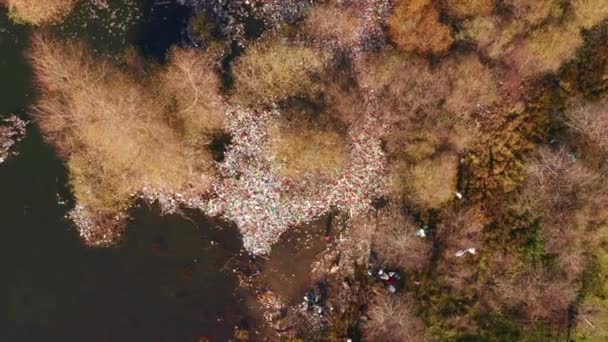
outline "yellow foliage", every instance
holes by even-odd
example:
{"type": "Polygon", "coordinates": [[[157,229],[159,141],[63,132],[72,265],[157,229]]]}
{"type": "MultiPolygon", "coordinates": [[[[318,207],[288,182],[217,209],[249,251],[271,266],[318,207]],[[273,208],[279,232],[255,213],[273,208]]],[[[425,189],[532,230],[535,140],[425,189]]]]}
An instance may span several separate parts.
{"type": "Polygon", "coordinates": [[[463,18],[488,15],[492,13],[494,9],[495,5],[494,0],[442,0],[441,2],[442,6],[448,14],[457,18],[463,18]]]}
{"type": "Polygon", "coordinates": [[[257,43],[249,47],[245,55],[238,59],[235,63],[233,69],[235,84],[235,97],[238,102],[249,105],[254,104],[269,104],[296,95],[310,95],[319,91],[320,87],[315,80],[315,76],[322,72],[325,59],[321,53],[307,47],[292,45],[276,40],[257,43]]]}
{"type": "Polygon", "coordinates": [[[527,26],[537,25],[550,18],[559,18],[563,13],[563,8],[561,2],[558,0],[537,0],[533,1],[525,0],[506,0],[505,5],[510,7],[515,15],[515,19],[519,21],[523,20],[527,26]]]}
{"type": "Polygon", "coordinates": [[[212,133],[222,129],[224,117],[225,107],[222,99],[219,95],[220,91],[220,81],[214,70],[214,60],[212,55],[196,50],[187,50],[174,48],[170,53],[168,66],[162,71],[158,84],[161,86],[160,93],[175,101],[176,106],[171,114],[174,124],[183,135],[186,141],[195,143],[212,133]]]}
{"type": "Polygon", "coordinates": [[[197,149],[183,144],[181,135],[169,124],[162,104],[158,103],[154,93],[147,90],[147,85],[135,80],[107,61],[91,55],[83,44],[76,42],[62,42],[39,35],[34,35],[30,56],[41,95],[33,109],[44,136],[67,160],[71,186],[78,202],[98,213],[110,214],[129,206],[130,195],[146,186],[172,191],[181,191],[191,186],[203,192],[209,185],[209,177],[213,174],[211,153],[204,149],[197,149]]]}
{"type": "Polygon", "coordinates": [[[574,21],[580,28],[589,29],[608,17],[608,1],[602,0],[573,0],[570,2],[574,15],[574,21]]]}
{"type": "Polygon", "coordinates": [[[516,44],[507,57],[511,64],[525,75],[530,76],[546,72],[556,72],[563,62],[574,57],[578,48],[584,43],[578,27],[571,23],[566,23],[558,26],[554,25],[546,25],[534,31],[524,40],[516,44]]]}
{"type": "Polygon", "coordinates": [[[275,167],[280,174],[287,177],[298,178],[306,174],[317,173],[322,173],[330,175],[335,175],[341,171],[346,165],[347,161],[347,153],[344,138],[335,132],[326,130],[319,130],[311,128],[302,128],[292,129],[275,125],[270,132],[275,167]]]}
{"type": "Polygon", "coordinates": [[[435,158],[427,159],[414,164],[409,164],[405,162],[400,162],[394,165],[389,176],[389,191],[392,198],[404,198],[410,201],[415,205],[426,208],[439,208],[454,197],[454,193],[456,190],[457,166],[457,158],[453,155],[445,153],[435,158]]]}
{"type": "Polygon", "coordinates": [[[60,20],[67,15],[68,15],[76,2],[75,0],[6,0],[9,10],[9,15],[13,20],[34,25],[40,25],[60,20]]]}

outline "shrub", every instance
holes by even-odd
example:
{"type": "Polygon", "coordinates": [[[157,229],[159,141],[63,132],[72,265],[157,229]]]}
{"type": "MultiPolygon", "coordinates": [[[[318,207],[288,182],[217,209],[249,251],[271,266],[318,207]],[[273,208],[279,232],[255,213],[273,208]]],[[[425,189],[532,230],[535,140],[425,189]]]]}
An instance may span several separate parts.
{"type": "Polygon", "coordinates": [[[501,100],[499,92],[497,79],[491,70],[480,62],[476,55],[464,55],[456,58],[447,60],[442,64],[441,71],[448,76],[451,86],[451,91],[447,97],[444,106],[448,111],[460,116],[467,118],[476,110],[493,106],[501,100]]]}
{"type": "Polygon", "coordinates": [[[588,261],[587,251],[592,250],[597,244],[598,226],[605,225],[608,218],[608,212],[603,205],[608,199],[608,191],[605,183],[597,173],[587,168],[579,162],[574,162],[571,155],[565,150],[552,151],[544,149],[539,152],[538,158],[528,163],[527,168],[528,176],[519,203],[522,212],[542,217],[541,222],[545,251],[556,258],[557,265],[564,273],[567,279],[579,279],[588,261]]]}
{"type": "Polygon", "coordinates": [[[484,215],[479,207],[474,207],[459,210],[451,206],[446,212],[437,228],[438,228],[437,237],[441,244],[446,258],[452,258],[457,251],[467,249],[472,247],[478,249],[481,245],[483,241],[482,236],[482,231],[485,225],[489,223],[488,218],[484,215]]]}
{"type": "Polygon", "coordinates": [[[576,340],[587,341],[585,340],[596,341],[606,340],[608,336],[608,256],[603,248],[592,266],[587,270],[581,293],[582,300],[577,309],[577,325],[574,334],[576,340]]]}
{"type": "Polygon", "coordinates": [[[169,125],[164,108],[146,85],[135,80],[107,61],[92,55],[83,44],[73,41],[66,43],[41,35],[34,35],[29,55],[41,94],[33,110],[45,138],[66,158],[72,187],[77,201],[94,212],[110,215],[127,207],[132,194],[146,186],[169,191],[181,191],[193,186],[198,191],[204,191],[209,185],[209,176],[213,174],[210,152],[203,149],[193,149],[184,145],[179,134],[169,125]]]}
{"type": "Polygon", "coordinates": [[[589,29],[598,24],[605,19],[608,18],[608,2],[601,0],[572,0],[570,3],[573,13],[574,18],[573,19],[577,26],[585,29],[589,29]]]}
{"type": "Polygon", "coordinates": [[[403,197],[415,205],[424,208],[438,208],[454,197],[454,193],[456,189],[457,165],[457,158],[453,155],[446,153],[431,159],[427,159],[413,165],[404,162],[400,162],[393,166],[393,170],[389,176],[389,190],[393,197],[399,198],[403,197]]]}
{"type": "Polygon", "coordinates": [[[581,135],[586,142],[603,150],[608,152],[608,102],[603,101],[597,103],[579,104],[574,106],[570,110],[566,111],[566,125],[572,129],[576,135],[581,135]]]}
{"type": "Polygon", "coordinates": [[[304,32],[309,35],[312,39],[323,41],[334,41],[341,45],[343,44],[348,45],[356,43],[361,38],[365,24],[362,17],[351,7],[340,7],[332,3],[330,4],[324,4],[313,8],[310,13],[304,24],[304,32]]]}
{"type": "Polygon", "coordinates": [[[404,270],[407,272],[415,271],[419,272],[424,270],[430,261],[431,246],[426,239],[419,237],[415,235],[419,227],[409,218],[404,216],[402,211],[398,207],[391,206],[380,211],[378,215],[377,229],[374,235],[373,248],[382,262],[392,268],[396,268],[404,270]]]}
{"type": "Polygon", "coordinates": [[[241,57],[235,62],[233,69],[235,84],[235,98],[239,103],[247,105],[261,104],[265,105],[273,103],[291,96],[309,96],[320,92],[320,87],[316,79],[322,71],[325,59],[322,54],[310,48],[288,44],[280,41],[275,40],[256,43],[249,47],[245,55],[241,57]]]}
{"type": "Polygon", "coordinates": [[[421,54],[441,54],[447,51],[452,43],[451,30],[447,25],[443,24],[439,21],[439,13],[430,0],[401,0],[395,6],[393,15],[388,19],[388,37],[402,50],[408,52],[413,52],[421,54]]]}
{"type": "Polygon", "coordinates": [[[559,0],[538,0],[534,1],[520,0],[506,0],[505,4],[513,13],[515,20],[519,20],[524,21],[524,24],[528,27],[540,24],[549,18],[559,18],[563,13],[563,7],[559,0]]]}
{"type": "Polygon", "coordinates": [[[472,248],[476,248],[476,253],[480,253],[480,247],[482,247],[483,239],[482,233],[484,226],[490,221],[483,214],[479,207],[474,207],[459,210],[451,206],[441,218],[441,222],[437,227],[436,237],[439,246],[441,247],[442,253],[441,259],[437,261],[437,275],[444,285],[450,288],[454,293],[465,294],[467,290],[470,292],[478,270],[476,266],[470,263],[466,257],[456,257],[456,252],[472,248]]]}
{"type": "Polygon", "coordinates": [[[442,0],[441,3],[444,10],[451,16],[462,19],[468,17],[483,16],[488,15],[492,13],[495,5],[494,0],[442,0]]]}
{"type": "Polygon", "coordinates": [[[323,98],[326,106],[325,111],[329,114],[331,118],[335,118],[340,123],[345,126],[349,126],[357,122],[364,117],[368,107],[365,101],[364,95],[358,86],[353,86],[349,77],[338,75],[337,77],[326,81],[323,86],[323,98]]]}
{"type": "Polygon", "coordinates": [[[514,308],[518,314],[517,318],[525,320],[529,323],[543,323],[553,325],[565,326],[568,321],[568,311],[570,304],[572,304],[576,298],[576,291],[572,285],[562,278],[553,276],[543,271],[529,270],[518,275],[512,279],[507,280],[504,278],[500,279],[497,285],[497,292],[501,297],[506,306],[514,308]]]}
{"type": "MultiPolygon", "coordinates": [[[[443,68],[432,68],[428,61],[417,56],[397,52],[389,50],[381,55],[364,61],[359,67],[358,78],[363,88],[371,88],[378,96],[377,112],[381,114],[388,125],[386,134],[383,138],[385,142],[385,148],[391,158],[404,158],[411,162],[425,158],[441,147],[459,151],[472,140],[471,130],[475,127],[461,118],[445,111],[442,106],[450,91],[450,81],[443,68]]],[[[451,74],[457,79],[455,73],[451,74]]]]}
{"type": "Polygon", "coordinates": [[[570,90],[577,90],[585,99],[594,100],[598,100],[608,94],[608,59],[604,57],[608,54],[608,22],[606,21],[592,29],[583,32],[585,44],[578,52],[577,58],[566,66],[560,76],[564,82],[563,86],[570,90]]]}
{"type": "Polygon", "coordinates": [[[321,173],[329,175],[335,175],[341,171],[346,165],[347,161],[347,153],[344,138],[334,131],[325,130],[321,130],[309,127],[301,127],[293,128],[285,126],[276,125],[270,130],[274,165],[279,173],[284,176],[294,178],[299,178],[305,175],[313,173],[321,173]]]}
{"type": "Polygon", "coordinates": [[[393,295],[387,292],[377,293],[373,299],[367,312],[369,318],[363,325],[362,330],[365,340],[372,341],[401,342],[399,341],[425,341],[429,339],[424,322],[416,316],[416,308],[412,299],[398,295],[393,295]]]}
{"type": "Polygon", "coordinates": [[[448,81],[444,74],[433,70],[428,61],[418,56],[396,52],[391,49],[381,55],[366,60],[361,66],[359,72],[359,77],[363,86],[373,89],[376,93],[380,94],[379,99],[389,122],[394,123],[411,118],[418,120],[427,113],[432,114],[436,113],[449,90],[448,81]]]}
{"type": "Polygon", "coordinates": [[[68,15],[76,2],[75,0],[6,0],[9,10],[10,17],[15,21],[35,25],[41,25],[61,20],[64,17],[68,15]]]}
{"type": "Polygon", "coordinates": [[[583,40],[579,28],[571,23],[567,23],[563,25],[547,25],[531,32],[527,38],[515,44],[513,48],[506,57],[509,62],[515,69],[520,71],[523,75],[532,76],[542,73],[551,72],[556,72],[563,62],[574,57],[578,48],[583,45],[583,40]]]}
{"type": "Polygon", "coordinates": [[[158,83],[161,87],[160,94],[166,96],[168,100],[175,102],[169,104],[175,106],[170,114],[174,125],[183,136],[186,141],[196,143],[207,138],[213,133],[223,128],[223,119],[225,108],[220,92],[220,81],[215,69],[214,55],[194,50],[174,49],[170,52],[168,65],[161,73],[158,83]]]}
{"type": "Polygon", "coordinates": [[[526,26],[520,21],[506,21],[499,17],[491,16],[485,17],[477,17],[463,22],[461,34],[464,39],[475,42],[479,47],[483,51],[491,58],[496,59],[502,57],[510,44],[516,36],[520,35],[526,26]]]}

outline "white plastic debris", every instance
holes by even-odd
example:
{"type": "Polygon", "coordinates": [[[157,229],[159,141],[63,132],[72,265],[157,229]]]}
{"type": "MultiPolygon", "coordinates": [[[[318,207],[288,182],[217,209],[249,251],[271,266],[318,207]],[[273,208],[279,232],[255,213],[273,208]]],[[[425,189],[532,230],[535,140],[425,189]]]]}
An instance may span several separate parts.
{"type": "Polygon", "coordinates": [[[425,230],[421,228],[416,231],[416,236],[421,237],[426,237],[426,235],[425,230]]]}
{"type": "Polygon", "coordinates": [[[27,122],[20,119],[16,116],[12,115],[7,118],[0,120],[0,163],[4,162],[12,155],[18,154],[16,152],[12,151],[12,147],[19,141],[23,138],[26,132],[26,128],[27,122]]]}
{"type": "Polygon", "coordinates": [[[458,250],[455,254],[456,257],[461,257],[468,253],[468,254],[475,255],[476,253],[476,249],[473,247],[470,248],[461,250],[458,250]]]}
{"type": "Polygon", "coordinates": [[[459,192],[455,192],[455,194],[458,199],[462,199],[463,197],[462,193],[459,192]]]}

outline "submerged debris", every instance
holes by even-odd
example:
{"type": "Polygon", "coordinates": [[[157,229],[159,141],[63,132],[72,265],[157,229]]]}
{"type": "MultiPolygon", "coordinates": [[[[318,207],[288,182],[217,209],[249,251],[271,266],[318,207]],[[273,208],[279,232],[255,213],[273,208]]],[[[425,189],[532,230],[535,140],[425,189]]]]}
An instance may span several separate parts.
{"type": "Polygon", "coordinates": [[[124,212],[120,212],[110,217],[106,217],[103,215],[97,215],[78,203],[73,209],[68,212],[67,217],[73,222],[85,244],[92,246],[101,247],[115,244],[120,238],[124,230],[126,221],[129,216],[124,212]]]}
{"type": "Polygon", "coordinates": [[[25,136],[27,123],[16,116],[12,115],[7,118],[0,120],[0,163],[2,163],[8,159],[11,155],[15,155],[18,153],[11,150],[13,146],[25,136]]]}

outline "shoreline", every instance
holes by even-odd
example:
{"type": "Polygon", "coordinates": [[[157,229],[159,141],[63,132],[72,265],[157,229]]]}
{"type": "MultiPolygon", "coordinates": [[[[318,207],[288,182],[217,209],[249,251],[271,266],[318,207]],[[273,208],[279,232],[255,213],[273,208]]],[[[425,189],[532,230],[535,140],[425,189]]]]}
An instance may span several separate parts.
{"type": "MultiPolygon", "coordinates": [[[[209,193],[202,194],[175,192],[145,187],[133,196],[133,201],[142,200],[150,204],[157,203],[163,214],[179,213],[181,208],[197,209],[211,217],[219,217],[236,224],[242,236],[244,248],[252,254],[262,255],[269,254],[272,246],[278,241],[280,235],[294,226],[308,223],[335,209],[345,213],[352,217],[370,210],[372,200],[383,193],[386,159],[379,140],[383,127],[370,111],[361,123],[350,130],[348,147],[349,165],[342,173],[335,177],[312,175],[297,182],[275,174],[271,167],[272,157],[268,132],[269,123],[280,114],[276,111],[251,112],[236,108],[227,112],[227,126],[233,137],[233,142],[226,152],[224,161],[218,164],[220,178],[209,193]],[[284,196],[296,191],[295,196],[284,196]]],[[[111,245],[121,238],[128,215],[126,211],[113,214],[111,218],[98,217],[84,206],[77,204],[68,215],[87,245],[100,246],[111,245]]]]}

